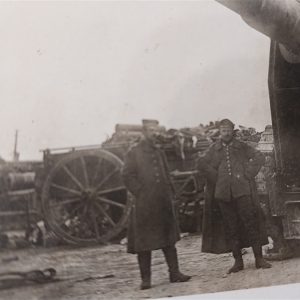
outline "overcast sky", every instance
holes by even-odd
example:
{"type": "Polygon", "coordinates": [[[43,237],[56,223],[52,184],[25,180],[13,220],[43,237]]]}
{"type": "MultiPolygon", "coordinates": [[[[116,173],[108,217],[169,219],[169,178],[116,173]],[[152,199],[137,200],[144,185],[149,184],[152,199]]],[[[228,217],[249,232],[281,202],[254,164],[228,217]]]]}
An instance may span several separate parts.
{"type": "Polygon", "coordinates": [[[22,159],[41,159],[40,148],[99,144],[112,134],[116,123],[140,123],[142,118],[155,118],[168,128],[179,128],[228,117],[238,124],[255,127],[261,131],[270,121],[270,115],[267,82],[269,48],[270,40],[249,27],[234,13],[212,0],[197,1],[183,1],[59,2],[0,2],[0,83],[1,114],[0,119],[0,156],[11,160],[13,148],[15,129],[19,130],[19,149],[22,159]]]}

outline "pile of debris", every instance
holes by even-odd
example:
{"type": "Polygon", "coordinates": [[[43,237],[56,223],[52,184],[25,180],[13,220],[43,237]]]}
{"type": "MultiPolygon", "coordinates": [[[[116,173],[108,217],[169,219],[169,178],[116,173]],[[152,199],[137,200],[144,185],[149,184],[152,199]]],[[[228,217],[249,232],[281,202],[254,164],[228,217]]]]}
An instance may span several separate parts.
{"type": "MultiPolygon", "coordinates": [[[[201,124],[196,127],[187,127],[176,130],[174,129],[169,129],[163,136],[168,136],[169,140],[173,140],[173,145],[180,148],[182,158],[184,158],[184,152],[190,149],[195,149],[195,152],[203,151],[203,150],[207,149],[210,144],[218,139],[220,135],[219,126],[219,121],[211,122],[206,125],[201,124]]],[[[238,127],[234,132],[235,137],[240,140],[246,142],[252,146],[256,147],[261,139],[263,132],[257,132],[253,127],[248,127],[250,128],[240,125],[238,127]]],[[[266,129],[269,127],[267,125],[266,129]]]]}
{"type": "MultiPolygon", "coordinates": [[[[212,121],[208,123],[210,124],[205,125],[201,124],[199,126],[191,128],[183,128],[178,130],[178,133],[179,132],[186,136],[194,136],[198,139],[203,139],[204,137],[208,139],[212,142],[218,139],[220,134],[219,129],[219,121],[212,122],[212,121]]],[[[234,132],[235,136],[235,137],[241,140],[248,142],[258,143],[261,137],[261,132],[257,132],[254,128],[250,127],[246,127],[241,125],[239,125],[237,130],[236,128],[234,132]]]]}
{"type": "MultiPolygon", "coordinates": [[[[166,130],[166,128],[160,125],[160,131],[157,137],[157,143],[162,145],[162,147],[167,149],[174,147],[183,159],[185,158],[185,153],[190,152],[197,152],[206,150],[210,144],[218,139],[220,134],[219,129],[219,121],[212,121],[205,125],[201,124],[195,127],[186,127],[179,129],[173,129],[173,128],[166,130]]],[[[103,143],[103,146],[110,145],[119,145],[123,143],[132,144],[136,143],[143,137],[142,129],[142,125],[122,124],[117,124],[113,135],[103,143]]],[[[237,139],[244,141],[255,147],[256,147],[262,136],[262,132],[258,132],[253,128],[239,125],[234,133],[237,139]]]]}

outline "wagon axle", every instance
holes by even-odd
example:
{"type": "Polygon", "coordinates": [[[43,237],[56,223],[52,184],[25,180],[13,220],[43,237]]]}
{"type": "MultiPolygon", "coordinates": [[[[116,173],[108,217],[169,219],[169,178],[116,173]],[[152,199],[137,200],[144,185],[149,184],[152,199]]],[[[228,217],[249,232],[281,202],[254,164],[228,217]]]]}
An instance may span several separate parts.
{"type": "Polygon", "coordinates": [[[87,189],[86,189],[81,192],[81,199],[84,201],[92,202],[97,200],[97,190],[87,189]]]}

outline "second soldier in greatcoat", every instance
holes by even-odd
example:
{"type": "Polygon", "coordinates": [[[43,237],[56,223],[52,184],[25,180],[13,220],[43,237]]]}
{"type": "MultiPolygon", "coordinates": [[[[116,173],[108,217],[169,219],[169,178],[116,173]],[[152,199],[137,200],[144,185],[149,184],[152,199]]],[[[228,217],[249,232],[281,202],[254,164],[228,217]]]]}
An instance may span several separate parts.
{"type": "Polygon", "coordinates": [[[220,122],[220,139],[211,146],[203,158],[202,156],[198,162],[198,169],[207,179],[207,183],[204,214],[202,252],[222,253],[232,251],[235,262],[228,272],[230,273],[241,271],[244,267],[241,251],[241,248],[252,246],[255,259],[256,268],[269,268],[272,266],[264,260],[262,256],[262,245],[268,243],[261,217],[261,209],[257,200],[255,183],[254,178],[258,173],[264,162],[264,157],[261,153],[245,143],[236,139],[233,137],[234,125],[230,120],[225,119],[220,122]],[[223,234],[225,238],[222,239],[223,234]]]}

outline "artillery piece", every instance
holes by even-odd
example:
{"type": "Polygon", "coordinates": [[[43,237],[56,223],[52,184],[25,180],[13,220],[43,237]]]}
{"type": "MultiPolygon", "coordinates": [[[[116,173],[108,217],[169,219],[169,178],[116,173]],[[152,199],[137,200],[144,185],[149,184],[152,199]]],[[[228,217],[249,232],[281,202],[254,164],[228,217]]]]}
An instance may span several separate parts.
{"type": "MultiPolygon", "coordinates": [[[[107,242],[117,237],[126,227],[132,204],[132,196],[126,189],[122,182],[121,171],[123,164],[124,157],[129,148],[142,137],[142,126],[136,125],[118,124],[112,137],[101,145],[81,147],[74,147],[44,150],[43,168],[36,172],[36,186],[37,196],[42,206],[42,213],[48,227],[59,237],[68,243],[83,245],[107,242]]],[[[169,135],[162,126],[161,132],[158,136],[158,143],[165,152],[169,163],[172,180],[177,196],[178,208],[182,215],[187,211],[191,202],[198,203],[203,197],[202,191],[204,183],[200,183],[194,172],[195,159],[194,154],[207,148],[210,141],[204,137],[196,139],[191,137],[183,139],[175,135],[169,135]],[[184,151],[184,159],[181,158],[184,151]]]]}

